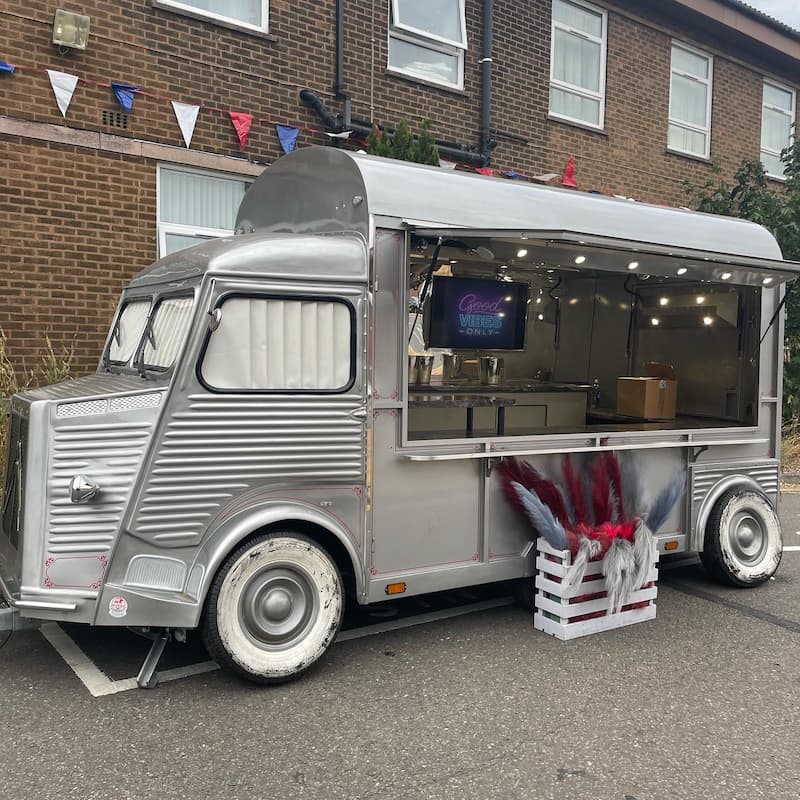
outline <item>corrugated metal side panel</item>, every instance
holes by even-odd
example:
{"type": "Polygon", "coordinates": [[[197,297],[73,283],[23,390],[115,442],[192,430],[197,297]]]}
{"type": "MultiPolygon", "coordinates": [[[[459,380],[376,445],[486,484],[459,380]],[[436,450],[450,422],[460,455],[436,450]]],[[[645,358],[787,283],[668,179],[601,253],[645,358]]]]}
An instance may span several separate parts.
{"type": "Polygon", "coordinates": [[[69,553],[103,553],[109,551],[118,532],[123,512],[153,427],[151,422],[114,422],[106,418],[103,422],[76,425],[74,420],[57,421],[54,429],[47,489],[48,505],[46,550],[49,555],[69,553]],[[76,474],[85,474],[98,482],[101,491],[89,504],[73,504],[69,496],[70,481],[76,474]]]}
{"type": "Polygon", "coordinates": [[[255,395],[218,395],[198,394],[190,397],[188,408],[173,415],[167,427],[150,471],[132,532],[140,538],[163,547],[181,547],[198,543],[210,521],[232,497],[262,485],[287,483],[319,485],[326,482],[340,483],[363,480],[365,468],[363,422],[350,414],[363,406],[358,395],[307,396],[255,395]]]}

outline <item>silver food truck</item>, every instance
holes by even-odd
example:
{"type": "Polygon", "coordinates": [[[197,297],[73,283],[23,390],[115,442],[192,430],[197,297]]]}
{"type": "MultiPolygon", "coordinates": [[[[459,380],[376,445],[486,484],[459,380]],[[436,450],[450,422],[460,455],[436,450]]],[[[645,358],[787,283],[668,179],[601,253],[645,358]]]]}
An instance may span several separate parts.
{"type": "Polygon", "coordinates": [[[239,209],[236,234],[169,255],[137,275],[124,290],[96,374],[18,394],[11,399],[0,553],[0,588],[8,606],[25,618],[149,630],[156,639],[139,681],[149,686],[165,640],[198,627],[214,660],[259,683],[296,677],[321,657],[337,636],[345,602],[367,604],[470,585],[509,580],[529,588],[535,569],[531,527],[502,496],[497,467],[503,459],[520,458],[546,473],[565,452],[577,460],[608,450],[633,459],[646,486],[659,486],[678,468],[685,473],[685,491],[656,538],[660,552],[699,552],[712,575],[742,587],[763,582],[777,569],[782,549],[778,503],[784,285],[800,268],[785,261],[771,233],[746,221],[382,159],[331,148],[305,148],[280,159],[252,184],[239,209]],[[638,380],[645,388],[639,407],[619,406],[622,390],[638,380]],[[653,413],[645,384],[677,392],[653,413]],[[647,364],[667,365],[670,374],[645,378],[647,364]]]}

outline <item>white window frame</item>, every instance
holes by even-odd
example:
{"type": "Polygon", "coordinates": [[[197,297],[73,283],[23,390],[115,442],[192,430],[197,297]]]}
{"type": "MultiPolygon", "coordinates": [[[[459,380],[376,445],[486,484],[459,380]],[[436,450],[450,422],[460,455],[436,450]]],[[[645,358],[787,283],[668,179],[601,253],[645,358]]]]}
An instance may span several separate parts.
{"type": "Polygon", "coordinates": [[[203,238],[218,238],[232,235],[234,230],[209,228],[178,223],[161,222],[162,175],[164,171],[189,173],[219,178],[229,178],[249,185],[254,181],[254,177],[227,172],[192,168],[170,163],[157,164],[157,200],[156,217],[157,223],[158,257],[162,258],[166,253],[166,239],[168,234],[173,234],[198,238],[198,245],[203,238]]]}
{"type": "MultiPolygon", "coordinates": [[[[786,146],[792,146],[795,136],[795,128],[791,127],[796,123],[796,90],[791,87],[770,79],[763,79],[762,94],[762,119],[765,108],[785,114],[790,117],[790,128],[789,139],[786,146]],[[764,89],[767,85],[790,94],[791,98],[791,108],[788,113],[785,109],[767,104],[764,98],[764,89]]],[[[780,158],[780,153],[765,147],[762,139],[760,145],[760,153],[774,156],[780,158]]],[[[785,181],[785,174],[777,175],[766,171],[767,176],[773,179],[781,181],[785,181]]]]}
{"type": "Polygon", "coordinates": [[[197,7],[189,2],[180,2],[180,0],[154,0],[154,5],[191,16],[220,23],[226,26],[264,33],[269,33],[269,0],[261,0],[262,12],[262,24],[258,26],[245,22],[236,18],[223,15],[197,7]]]}
{"type": "Polygon", "coordinates": [[[399,0],[390,0],[390,14],[387,47],[387,71],[405,76],[424,83],[431,83],[445,87],[463,90],[464,82],[464,55],[467,49],[467,41],[465,7],[466,0],[456,0],[459,4],[460,24],[463,38],[463,42],[457,42],[405,24],[395,22],[399,17],[399,0]],[[415,72],[392,65],[388,60],[392,38],[457,58],[458,77],[455,83],[444,80],[438,80],[434,77],[422,76],[415,72]]]}
{"type": "Polygon", "coordinates": [[[584,120],[555,112],[550,107],[548,96],[548,116],[598,130],[604,130],[607,49],[608,27],[608,11],[581,0],[562,0],[565,2],[585,9],[600,16],[602,20],[602,35],[598,37],[572,27],[556,20],[551,8],[550,88],[556,88],[583,97],[599,101],[599,123],[595,125],[584,120]],[[594,92],[573,84],[554,78],[556,39],[555,33],[557,29],[562,30],[579,37],[600,44],[600,77],[599,92],[594,92]]]}
{"type": "Polygon", "coordinates": [[[711,54],[681,42],[673,40],[671,44],[670,55],[670,78],[668,116],[667,149],[672,152],[691,157],[709,159],[711,147],[712,110],[714,61],[711,54]],[[673,75],[679,75],[697,83],[707,85],[706,117],[707,123],[706,127],[701,127],[685,121],[673,118],[670,113],[673,90],[673,75]],[[705,152],[701,154],[687,150],[683,150],[669,146],[669,125],[700,133],[705,134],[705,152]],[[675,68],[673,61],[674,52],[675,48],[706,59],[708,64],[708,79],[703,79],[675,68]]]}

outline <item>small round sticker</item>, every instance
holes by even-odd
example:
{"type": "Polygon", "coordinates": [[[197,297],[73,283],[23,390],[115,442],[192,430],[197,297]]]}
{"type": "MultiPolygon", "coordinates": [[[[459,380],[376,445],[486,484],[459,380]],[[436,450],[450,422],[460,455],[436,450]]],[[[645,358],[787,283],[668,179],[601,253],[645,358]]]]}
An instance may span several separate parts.
{"type": "Polygon", "coordinates": [[[114,596],[109,602],[109,615],[115,618],[121,618],[127,615],[128,604],[125,598],[121,596],[114,596]]]}

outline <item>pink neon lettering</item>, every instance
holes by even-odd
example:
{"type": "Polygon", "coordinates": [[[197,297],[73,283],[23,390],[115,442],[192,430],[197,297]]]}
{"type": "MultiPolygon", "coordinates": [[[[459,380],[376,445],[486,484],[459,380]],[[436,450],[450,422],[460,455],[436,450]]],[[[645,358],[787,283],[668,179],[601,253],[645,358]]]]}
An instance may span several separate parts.
{"type": "Polygon", "coordinates": [[[459,311],[466,313],[500,313],[502,300],[500,297],[495,301],[482,301],[474,294],[467,294],[461,300],[459,304],[459,311]]]}

